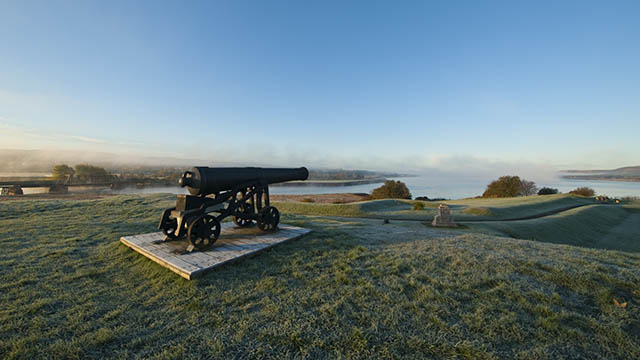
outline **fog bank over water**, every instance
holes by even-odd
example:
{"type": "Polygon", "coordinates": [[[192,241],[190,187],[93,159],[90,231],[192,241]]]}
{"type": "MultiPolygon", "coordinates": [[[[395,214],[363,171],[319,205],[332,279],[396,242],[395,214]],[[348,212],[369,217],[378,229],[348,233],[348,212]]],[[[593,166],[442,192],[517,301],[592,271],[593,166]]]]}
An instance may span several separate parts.
{"type": "Polygon", "coordinates": [[[280,148],[264,144],[256,147],[225,149],[198,152],[190,155],[177,153],[166,156],[133,152],[118,153],[56,149],[38,149],[32,150],[0,149],[0,161],[3,165],[2,173],[49,173],[54,165],[65,163],[72,166],[85,163],[112,169],[120,167],[172,167],[213,166],[304,167],[311,169],[356,169],[442,177],[493,178],[503,175],[517,175],[534,180],[552,179],[558,170],[572,167],[569,165],[555,166],[543,160],[537,162],[524,159],[504,160],[465,155],[450,155],[430,153],[400,156],[381,156],[372,154],[338,154],[325,149],[287,148],[280,148]]]}
{"type": "MultiPolygon", "coordinates": [[[[394,178],[406,183],[413,197],[424,196],[431,198],[439,198],[458,199],[478,196],[482,194],[490,180],[486,180],[460,177],[451,178],[426,176],[394,178]]],[[[557,177],[551,181],[537,182],[538,187],[545,186],[555,188],[564,193],[579,187],[586,186],[593,188],[597,194],[617,197],[624,196],[640,196],[640,182],[592,181],[586,181],[566,179],[557,177]]],[[[364,184],[351,186],[274,186],[270,187],[270,194],[285,194],[290,195],[344,193],[369,193],[382,184],[364,184]]],[[[130,188],[120,190],[113,192],[119,194],[160,193],[187,194],[186,189],[177,187],[153,187],[140,189],[130,188]]]]}
{"type": "MultiPolygon", "coordinates": [[[[118,154],[93,152],[29,150],[0,150],[0,159],[5,163],[4,176],[19,176],[38,172],[49,173],[54,164],[65,163],[72,165],[86,162],[115,169],[119,166],[135,166],[148,167],[171,166],[187,168],[193,166],[248,166],[281,167],[305,166],[311,169],[356,169],[409,174],[415,176],[399,178],[408,185],[413,196],[461,198],[481,195],[489,182],[503,175],[516,175],[535,182],[539,187],[548,186],[567,192],[579,186],[590,186],[599,194],[614,196],[640,196],[640,183],[605,181],[590,181],[563,179],[559,170],[570,168],[586,168],[572,164],[555,165],[544,161],[533,162],[526,159],[501,160],[462,155],[442,155],[432,154],[398,157],[384,157],[372,155],[352,156],[338,156],[329,152],[287,151],[266,145],[264,151],[254,153],[256,157],[249,161],[242,150],[232,156],[227,152],[218,153],[209,160],[198,158],[186,158],[136,155],[126,156],[118,154]],[[215,161],[216,157],[226,161],[215,161]]],[[[305,186],[301,187],[279,186],[271,188],[273,194],[316,194],[344,192],[369,193],[381,184],[364,184],[352,186],[330,187],[305,186]]],[[[176,187],[150,187],[141,189],[131,188],[122,190],[115,193],[157,193],[161,192],[184,193],[184,189],[176,187]]]]}

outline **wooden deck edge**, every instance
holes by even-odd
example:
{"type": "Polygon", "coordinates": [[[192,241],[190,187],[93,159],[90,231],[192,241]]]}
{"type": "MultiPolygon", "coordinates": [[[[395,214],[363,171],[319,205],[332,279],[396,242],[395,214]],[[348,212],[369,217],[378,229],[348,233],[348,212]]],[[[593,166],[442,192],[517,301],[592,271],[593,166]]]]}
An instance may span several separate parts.
{"type": "Polygon", "coordinates": [[[296,229],[288,229],[284,231],[290,230],[298,233],[284,240],[275,243],[271,243],[257,250],[240,255],[220,262],[208,267],[200,267],[192,266],[198,268],[189,272],[165,259],[162,258],[142,247],[130,242],[124,237],[120,237],[120,242],[131,249],[158,264],[170,270],[184,278],[190,280],[202,276],[210,271],[215,269],[221,266],[237,262],[247,258],[255,256],[266,250],[278,245],[294,240],[296,240],[313,231],[305,228],[298,228],[296,229]]]}
{"type": "Polygon", "coordinates": [[[191,273],[186,272],[172,264],[156,256],[152,253],[127,241],[124,237],[121,237],[120,242],[126,246],[139,253],[143,255],[147,258],[167,268],[176,273],[187,280],[191,280],[193,277],[193,272],[191,273]]]}

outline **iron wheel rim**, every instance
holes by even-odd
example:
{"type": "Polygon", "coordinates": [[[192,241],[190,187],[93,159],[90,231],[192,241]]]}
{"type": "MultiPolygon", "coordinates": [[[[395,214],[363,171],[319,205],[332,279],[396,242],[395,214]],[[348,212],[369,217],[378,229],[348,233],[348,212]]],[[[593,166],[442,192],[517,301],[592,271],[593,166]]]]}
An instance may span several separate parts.
{"type": "Polygon", "coordinates": [[[189,225],[188,234],[189,242],[195,247],[202,250],[211,247],[219,236],[221,229],[219,221],[214,217],[210,215],[204,215],[197,218],[189,225]]]}

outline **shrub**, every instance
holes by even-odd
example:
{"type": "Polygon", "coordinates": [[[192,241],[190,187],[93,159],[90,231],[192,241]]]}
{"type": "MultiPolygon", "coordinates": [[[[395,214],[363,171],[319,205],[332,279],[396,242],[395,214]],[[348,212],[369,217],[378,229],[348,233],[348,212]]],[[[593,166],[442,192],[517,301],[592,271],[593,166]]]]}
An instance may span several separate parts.
{"type": "Polygon", "coordinates": [[[498,179],[491,182],[487,187],[482,197],[489,198],[512,197],[516,197],[522,193],[522,183],[521,179],[517,176],[503,176],[498,179]]]}
{"type": "Polygon", "coordinates": [[[75,170],[71,167],[65,164],[61,164],[59,165],[55,165],[52,172],[53,174],[53,178],[57,180],[62,180],[73,177],[74,173],[75,175],[75,170]]]}
{"type": "Polygon", "coordinates": [[[373,190],[371,194],[371,199],[385,199],[389,198],[404,199],[411,199],[411,195],[407,187],[403,182],[399,181],[387,180],[382,186],[373,190]]]}
{"type": "Polygon", "coordinates": [[[420,202],[415,202],[413,205],[413,210],[424,210],[425,206],[424,203],[420,202]]]}
{"type": "Polygon", "coordinates": [[[310,198],[304,198],[303,197],[302,202],[309,203],[314,203],[315,201],[314,199],[310,198]]]}
{"type": "Polygon", "coordinates": [[[547,187],[543,187],[538,191],[538,195],[547,195],[558,194],[558,189],[547,187]]]}
{"type": "Polygon", "coordinates": [[[595,191],[591,188],[587,187],[580,187],[568,192],[571,194],[573,194],[588,197],[592,197],[595,195],[595,191]]]}
{"type": "Polygon", "coordinates": [[[79,180],[84,181],[95,182],[108,181],[111,179],[111,175],[103,168],[87,164],[80,164],[75,166],[75,175],[79,180]]]}
{"type": "Polygon", "coordinates": [[[430,199],[426,196],[419,196],[415,198],[415,200],[428,201],[430,201],[430,199]]]}

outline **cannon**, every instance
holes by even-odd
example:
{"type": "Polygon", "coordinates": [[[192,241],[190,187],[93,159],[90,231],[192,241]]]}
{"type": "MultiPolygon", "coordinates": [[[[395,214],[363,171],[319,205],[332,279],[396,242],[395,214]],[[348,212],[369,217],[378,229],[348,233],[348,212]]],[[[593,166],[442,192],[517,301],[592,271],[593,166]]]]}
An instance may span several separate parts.
{"type": "Polygon", "coordinates": [[[182,174],[177,184],[186,188],[190,194],[177,194],[176,206],[165,210],[158,227],[166,236],[165,241],[187,238],[190,244],[187,250],[206,250],[218,239],[221,229],[221,223],[224,218],[232,216],[235,224],[241,227],[249,227],[257,223],[258,228],[263,231],[271,231],[276,229],[279,223],[280,215],[278,210],[270,205],[268,184],[308,179],[308,171],[305,167],[292,168],[222,167],[215,168],[207,167],[193,167],[182,174]]]}

